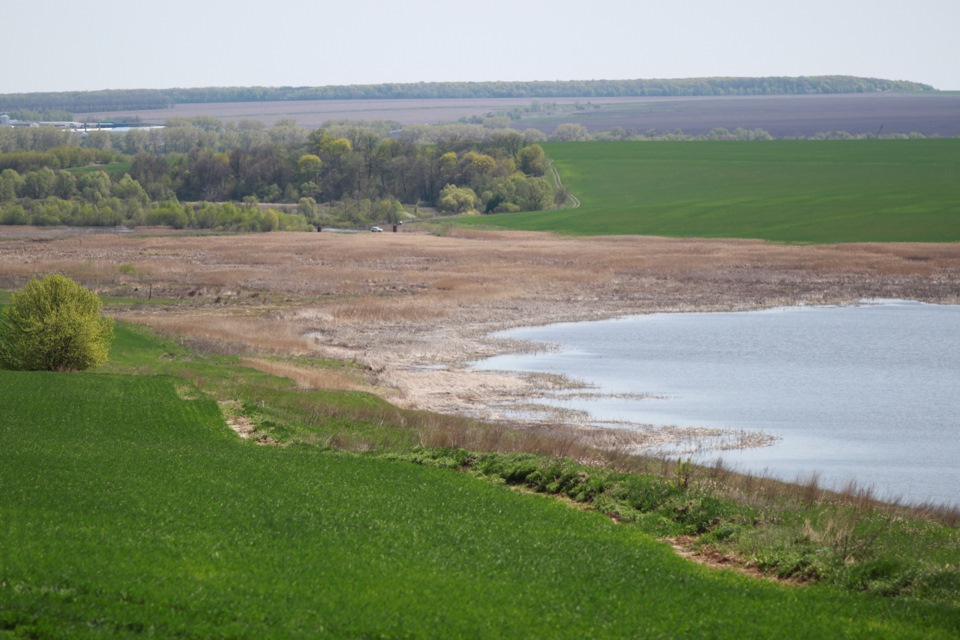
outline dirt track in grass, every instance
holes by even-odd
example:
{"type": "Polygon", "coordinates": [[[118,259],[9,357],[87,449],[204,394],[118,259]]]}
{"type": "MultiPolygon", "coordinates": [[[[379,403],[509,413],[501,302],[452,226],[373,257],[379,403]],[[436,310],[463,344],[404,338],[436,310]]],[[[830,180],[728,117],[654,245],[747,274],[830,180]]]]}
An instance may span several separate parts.
{"type": "MultiPolygon", "coordinates": [[[[15,289],[32,276],[59,271],[104,294],[132,298],[133,304],[115,306],[114,315],[245,355],[279,353],[351,360],[363,365],[365,374],[286,367],[283,373],[305,386],[371,389],[399,405],[494,420],[504,418],[503,406],[517,401],[532,405],[566,382],[547,377],[471,370],[465,362],[530,346],[490,338],[489,333],[506,328],[657,312],[745,310],[799,304],[849,304],[865,298],[894,298],[960,304],[960,244],[906,244],[782,245],[757,241],[614,237],[568,238],[536,233],[457,231],[441,237],[411,230],[394,234],[279,233],[223,236],[172,235],[146,231],[123,235],[0,226],[0,289],[15,289]]],[[[540,423],[582,423],[582,415],[543,412],[540,423]]],[[[730,446],[744,446],[736,434],[699,434],[730,446]]],[[[655,440],[687,437],[680,433],[660,433],[655,440]]]]}

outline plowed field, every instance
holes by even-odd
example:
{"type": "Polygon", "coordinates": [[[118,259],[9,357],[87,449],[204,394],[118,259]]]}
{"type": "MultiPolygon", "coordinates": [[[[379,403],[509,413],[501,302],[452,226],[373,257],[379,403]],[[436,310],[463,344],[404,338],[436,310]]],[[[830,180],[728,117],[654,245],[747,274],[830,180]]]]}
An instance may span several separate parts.
{"type": "MultiPolygon", "coordinates": [[[[511,126],[519,129],[536,128],[549,134],[562,122],[580,123],[592,132],[606,131],[615,127],[642,132],[653,130],[664,132],[680,130],[689,135],[700,135],[718,127],[729,128],[764,129],[776,137],[804,137],[823,132],[844,131],[854,134],[899,133],[917,132],[927,136],[960,136],[960,94],[940,94],[838,94],[834,95],[622,98],[561,98],[538,101],[568,105],[580,102],[581,110],[563,110],[554,116],[516,120],[511,126]]],[[[227,121],[254,120],[270,125],[281,119],[295,119],[301,126],[316,128],[326,121],[340,119],[369,120],[391,120],[406,124],[454,122],[463,117],[480,116],[530,105],[535,100],[522,98],[493,98],[489,99],[381,100],[346,100],[181,104],[169,109],[103,112],[83,114],[85,119],[108,120],[138,118],[144,122],[161,122],[170,117],[213,116],[227,121]]]]}

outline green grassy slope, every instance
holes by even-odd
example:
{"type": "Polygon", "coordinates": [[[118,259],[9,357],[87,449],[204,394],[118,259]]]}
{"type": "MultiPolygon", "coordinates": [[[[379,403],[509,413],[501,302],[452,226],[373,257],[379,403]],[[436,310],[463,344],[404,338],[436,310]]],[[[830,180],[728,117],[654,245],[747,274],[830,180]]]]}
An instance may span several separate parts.
{"type": "Polygon", "coordinates": [[[631,527],[617,525],[597,514],[572,510],[552,499],[520,494],[450,471],[303,448],[260,447],[239,440],[226,428],[215,404],[170,377],[0,372],[0,452],[0,637],[52,638],[154,635],[158,637],[665,637],[955,637],[960,624],[949,612],[907,601],[894,601],[815,588],[784,587],[698,567],[631,527]]]}
{"type": "Polygon", "coordinates": [[[960,139],[933,140],[593,143],[550,143],[544,145],[567,186],[583,202],[580,209],[490,216],[469,220],[465,224],[494,225],[519,229],[556,231],[573,234],[636,234],[697,237],[734,237],[803,242],[902,241],[960,241],[960,139]]]}

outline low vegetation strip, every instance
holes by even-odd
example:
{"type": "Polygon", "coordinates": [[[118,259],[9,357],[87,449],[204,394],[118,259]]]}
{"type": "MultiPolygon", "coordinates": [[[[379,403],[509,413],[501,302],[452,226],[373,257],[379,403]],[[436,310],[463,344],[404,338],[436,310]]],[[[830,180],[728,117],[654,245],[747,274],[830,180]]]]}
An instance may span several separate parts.
{"type": "MultiPolygon", "coordinates": [[[[599,514],[569,509],[556,501],[514,492],[435,465],[443,456],[424,456],[418,465],[304,446],[262,447],[235,437],[206,391],[216,384],[217,368],[141,334],[120,330],[116,368],[131,367],[148,374],[153,359],[190,373],[200,387],[170,376],[0,372],[5,401],[0,404],[0,523],[0,636],[41,638],[158,636],[191,638],[244,637],[733,637],[948,638],[960,631],[954,608],[911,599],[888,599],[818,587],[798,589],[753,580],[727,572],[712,572],[685,561],[636,527],[619,525],[599,514]]],[[[531,479],[529,460],[512,465],[531,479]]],[[[224,366],[219,375],[227,379],[236,371],[224,366]]]]}
{"type": "Polygon", "coordinates": [[[562,176],[565,186],[582,200],[582,207],[574,210],[527,213],[471,220],[466,223],[589,235],[634,234],[686,237],[753,238],[787,242],[960,241],[960,213],[955,206],[960,194],[956,177],[960,168],[960,139],[929,140],[603,143],[550,143],[543,146],[562,176]]]}

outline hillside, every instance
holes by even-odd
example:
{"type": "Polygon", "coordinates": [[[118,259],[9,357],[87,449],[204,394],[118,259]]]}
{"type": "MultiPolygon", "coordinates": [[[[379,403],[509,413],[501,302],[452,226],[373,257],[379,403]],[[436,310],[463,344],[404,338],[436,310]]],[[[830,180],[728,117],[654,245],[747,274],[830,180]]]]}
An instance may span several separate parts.
{"type": "Polygon", "coordinates": [[[601,515],[573,510],[553,500],[520,494],[450,471],[315,450],[258,447],[238,440],[226,427],[215,404],[169,378],[0,372],[7,401],[0,406],[0,444],[3,448],[0,548],[0,637],[128,637],[144,635],[191,638],[298,637],[671,637],[872,637],[881,628],[885,637],[950,638],[952,623],[942,610],[819,589],[786,587],[698,567],[632,527],[618,526],[601,515]]]}
{"type": "Polygon", "coordinates": [[[859,242],[960,241],[960,222],[955,205],[960,194],[955,177],[960,167],[960,139],[936,140],[879,140],[833,141],[555,143],[544,144],[566,186],[583,204],[578,209],[490,216],[465,220],[463,224],[588,235],[655,235],[679,237],[753,238],[789,242],[859,242]]]}

